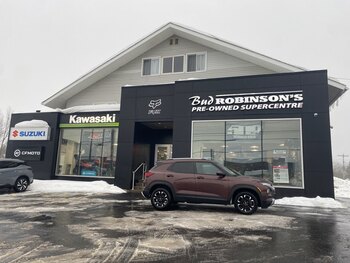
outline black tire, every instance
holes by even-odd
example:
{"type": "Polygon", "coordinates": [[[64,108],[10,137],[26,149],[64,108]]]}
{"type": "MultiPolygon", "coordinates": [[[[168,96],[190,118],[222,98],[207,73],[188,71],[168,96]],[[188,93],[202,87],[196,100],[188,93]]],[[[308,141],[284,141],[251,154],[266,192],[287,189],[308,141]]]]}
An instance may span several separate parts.
{"type": "Polygon", "coordinates": [[[256,197],[253,193],[249,192],[240,192],[235,196],[234,201],[234,205],[237,211],[242,214],[249,215],[250,215],[256,212],[258,208],[258,202],[256,197]]]}
{"type": "Polygon", "coordinates": [[[17,192],[22,192],[26,191],[29,185],[29,180],[25,177],[19,177],[16,181],[14,187],[14,191],[17,192]]]}
{"type": "Polygon", "coordinates": [[[172,197],[169,191],[165,188],[158,188],[154,190],[151,195],[151,202],[153,207],[158,210],[167,210],[171,205],[172,201],[172,197]]]}

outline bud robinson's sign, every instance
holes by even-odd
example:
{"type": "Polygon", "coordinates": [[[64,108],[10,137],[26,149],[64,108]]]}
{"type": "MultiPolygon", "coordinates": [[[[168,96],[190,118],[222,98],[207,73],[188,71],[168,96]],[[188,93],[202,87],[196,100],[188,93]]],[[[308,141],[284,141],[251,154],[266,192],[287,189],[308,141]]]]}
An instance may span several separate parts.
{"type": "Polygon", "coordinates": [[[284,91],[282,92],[271,92],[253,93],[231,94],[225,94],[210,96],[203,98],[199,96],[194,96],[190,97],[192,108],[191,112],[206,112],[239,111],[262,110],[287,109],[301,109],[303,106],[303,91],[284,91]]]}

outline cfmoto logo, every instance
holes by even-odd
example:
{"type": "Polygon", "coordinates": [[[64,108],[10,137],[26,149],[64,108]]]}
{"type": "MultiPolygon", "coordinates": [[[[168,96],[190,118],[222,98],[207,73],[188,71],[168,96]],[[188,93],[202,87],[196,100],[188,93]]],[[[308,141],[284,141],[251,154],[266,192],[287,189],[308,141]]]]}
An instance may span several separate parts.
{"type": "Polygon", "coordinates": [[[17,148],[14,152],[14,156],[17,157],[19,157],[21,155],[21,151],[18,149],[17,148]]]}
{"type": "Polygon", "coordinates": [[[14,137],[17,137],[19,133],[18,130],[14,130],[12,133],[13,138],[14,137]]]}

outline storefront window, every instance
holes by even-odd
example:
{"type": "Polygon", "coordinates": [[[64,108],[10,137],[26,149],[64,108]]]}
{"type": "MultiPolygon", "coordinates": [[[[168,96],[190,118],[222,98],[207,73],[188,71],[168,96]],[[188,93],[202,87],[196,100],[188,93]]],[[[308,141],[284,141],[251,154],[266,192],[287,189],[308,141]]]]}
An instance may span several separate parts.
{"type": "Polygon", "coordinates": [[[193,122],[193,131],[195,131],[193,135],[192,158],[202,158],[215,160],[219,162],[223,163],[225,159],[225,121],[217,121],[215,122],[193,122]]]}
{"type": "Polygon", "coordinates": [[[271,120],[263,122],[263,142],[264,148],[263,157],[263,161],[268,164],[268,179],[274,182],[275,185],[286,186],[290,185],[298,187],[303,187],[302,168],[301,141],[300,134],[300,120],[271,120]]]}
{"type": "Polygon", "coordinates": [[[88,128],[84,129],[62,129],[61,134],[60,147],[58,159],[58,165],[56,171],[58,175],[96,176],[109,177],[114,177],[117,149],[118,129],[112,128],[88,128]]]}
{"type": "Polygon", "coordinates": [[[301,145],[301,131],[299,119],[284,119],[282,120],[251,120],[229,121],[201,121],[193,122],[193,131],[192,154],[192,158],[204,158],[214,160],[224,164],[226,167],[239,172],[243,175],[262,177],[271,181],[277,186],[284,187],[303,187],[303,177],[301,145]]]}
{"type": "Polygon", "coordinates": [[[226,123],[226,156],[224,165],[231,169],[239,172],[244,175],[257,176],[262,176],[263,171],[263,167],[261,156],[261,121],[231,121],[226,123]]]}

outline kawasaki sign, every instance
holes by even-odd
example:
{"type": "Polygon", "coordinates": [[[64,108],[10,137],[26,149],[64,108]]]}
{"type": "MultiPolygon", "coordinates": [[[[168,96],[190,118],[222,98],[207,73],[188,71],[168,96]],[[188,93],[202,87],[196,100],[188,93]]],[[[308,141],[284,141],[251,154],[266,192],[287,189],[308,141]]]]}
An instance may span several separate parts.
{"type": "Polygon", "coordinates": [[[90,114],[83,113],[79,114],[75,114],[67,115],[62,116],[60,126],[60,128],[67,128],[88,127],[112,127],[119,126],[119,122],[117,122],[117,114],[115,113],[92,113],[90,114]]]}
{"type": "Polygon", "coordinates": [[[284,91],[282,92],[269,92],[253,93],[231,94],[222,94],[213,96],[209,96],[205,98],[198,96],[193,96],[188,99],[191,100],[192,112],[211,112],[234,111],[266,110],[283,109],[299,109],[303,108],[303,91],[284,91]]]}

